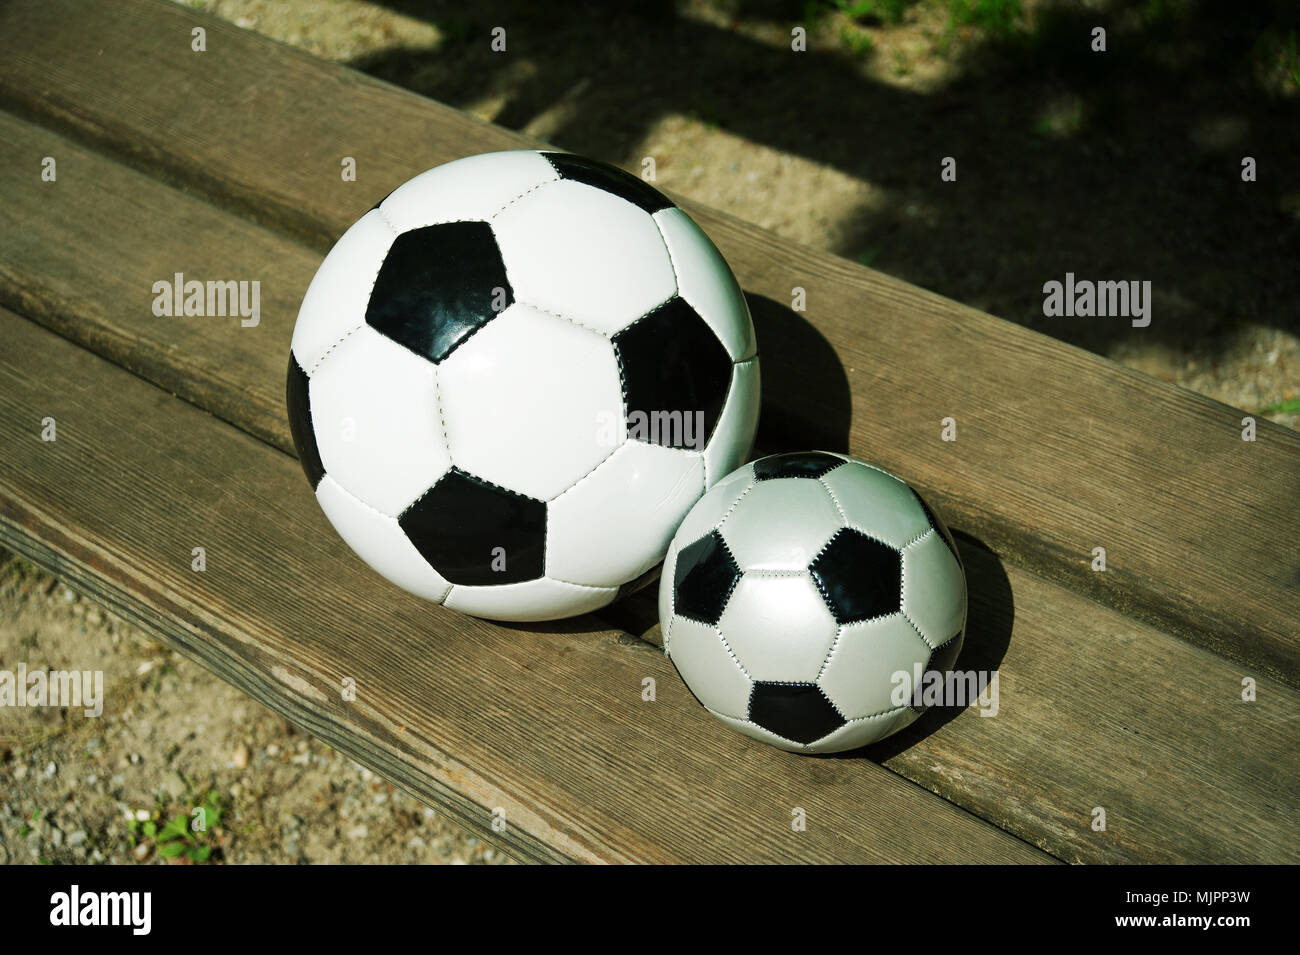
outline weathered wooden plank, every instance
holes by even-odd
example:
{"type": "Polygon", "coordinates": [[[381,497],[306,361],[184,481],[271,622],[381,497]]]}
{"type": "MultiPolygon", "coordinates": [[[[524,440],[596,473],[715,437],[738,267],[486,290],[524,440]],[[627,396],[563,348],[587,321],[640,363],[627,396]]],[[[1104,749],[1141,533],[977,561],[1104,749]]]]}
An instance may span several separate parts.
{"type": "MultiPolygon", "coordinates": [[[[1279,681],[1261,680],[1254,703],[1242,701],[1244,669],[1206,649],[1189,644],[1018,567],[1006,565],[970,538],[958,535],[970,589],[970,624],[958,668],[998,673],[998,710],[986,718],[974,708],[938,711],[869,750],[871,758],[1071,863],[1300,863],[1300,739],[1294,727],[1300,692],[1279,681]],[[1092,830],[1093,810],[1105,809],[1107,830],[1092,830]]],[[[653,593],[635,595],[610,609],[605,618],[651,643],[662,645],[653,593]]]]}
{"type": "Polygon", "coordinates": [[[364,574],[320,514],[293,459],[9,311],[0,312],[0,439],[7,451],[0,463],[0,541],[50,567],[276,710],[524,858],[596,861],[951,861],[1038,862],[1051,857],[865,759],[829,761],[816,773],[801,758],[751,745],[703,714],[662,655],[638,640],[581,619],[571,626],[512,630],[433,608],[364,574]],[[814,819],[806,832],[791,831],[791,810],[800,805],[814,819]],[[38,436],[45,416],[57,421],[57,440],[45,443],[38,436]],[[658,681],[657,701],[642,701],[642,679],[658,681]],[[191,550],[206,549],[206,572],[191,570],[191,550]],[[490,813],[504,807],[507,829],[493,832],[490,813]],[[342,699],[342,683],[355,680],[356,702],[342,699]]]}
{"type": "Polygon", "coordinates": [[[274,233],[6,114],[0,113],[0,189],[11,200],[0,206],[0,230],[5,236],[5,253],[0,262],[0,303],[35,319],[151,381],[288,452],[294,453],[284,406],[284,376],[291,333],[301,299],[320,261],[319,255],[274,233]],[[259,322],[246,328],[238,316],[156,317],[153,312],[155,281],[174,282],[176,273],[201,280],[239,280],[259,282],[259,322]],[[32,186],[31,162],[47,154],[58,158],[59,180],[32,186]]]}
{"type": "MultiPolygon", "coordinates": [[[[1292,685],[1300,684],[1300,557],[1292,543],[1300,533],[1300,436],[1261,420],[1256,443],[1239,440],[1241,413],[826,254],[789,244],[755,228],[689,203],[685,204],[725,253],[748,291],[784,303],[795,285],[807,290],[808,318],[837,351],[848,380],[808,380],[809,394],[770,403],[763,427],[769,444],[842,446],[909,477],[961,527],[1023,566],[1292,685]],[[956,418],[958,441],[939,441],[940,419],[956,418]],[[1094,547],[1107,549],[1107,572],[1090,570],[1094,547]]],[[[379,196],[420,169],[468,153],[527,145],[526,139],[180,7],[134,0],[109,6],[27,0],[0,10],[0,101],[241,210],[324,246],[379,196]],[[197,22],[208,30],[208,54],[191,53],[188,30],[197,22]],[[345,154],[358,159],[360,181],[342,183],[338,163],[345,154]],[[302,103],[329,103],[329,109],[301,109],[302,103]]],[[[768,368],[790,383],[801,379],[800,359],[769,352],[768,368]]]]}
{"type": "MultiPolygon", "coordinates": [[[[931,733],[944,717],[933,714],[901,739],[872,753],[902,775],[1070,861],[1213,861],[1285,859],[1298,841],[1289,816],[1274,811],[1285,799],[1283,777],[1300,763],[1284,718],[1300,701],[1295,691],[1268,683],[1255,707],[1220,706],[1238,695],[1239,668],[1010,565],[1004,571],[986,551],[966,547],[972,594],[972,629],[962,667],[1001,671],[1006,709],[994,720],[969,711],[931,733]],[[1098,803],[1128,821],[1101,834],[1091,832],[1088,813],[1098,803]],[[1180,733],[1203,754],[1191,763],[1177,749],[1180,733]],[[1205,814],[1189,822],[1187,802],[1206,807],[1205,814]],[[1150,670],[1156,657],[1163,659],[1158,678],[1150,670]],[[1014,616],[1018,639],[1007,646],[1014,616]]],[[[0,283],[48,323],[240,427],[291,449],[284,422],[281,376],[296,305],[316,263],[313,255],[276,235],[31,126],[0,113],[0,183],[17,198],[0,215],[12,216],[14,241],[0,283]],[[152,240],[124,240],[104,250],[100,235],[136,236],[143,222],[162,233],[201,236],[169,254],[195,276],[263,276],[263,317],[256,329],[229,318],[156,319],[149,310],[151,282],[171,272],[152,240]],[[70,171],[65,192],[31,193],[9,176],[5,151],[59,154],[70,171]]],[[[649,592],[602,617],[655,641],[653,600],[649,592]]],[[[362,582],[381,583],[361,570],[362,582]]],[[[306,497],[305,485],[287,492],[306,497]]]]}

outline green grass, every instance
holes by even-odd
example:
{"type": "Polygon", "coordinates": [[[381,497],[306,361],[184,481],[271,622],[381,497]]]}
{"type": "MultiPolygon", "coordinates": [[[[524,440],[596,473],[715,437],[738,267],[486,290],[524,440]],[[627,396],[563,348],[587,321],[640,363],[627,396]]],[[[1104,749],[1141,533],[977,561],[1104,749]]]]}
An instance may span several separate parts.
{"type": "Polygon", "coordinates": [[[474,27],[469,21],[452,18],[434,19],[430,21],[438,30],[442,36],[445,45],[460,45],[470,39],[474,31],[474,27]]]}
{"type": "Polygon", "coordinates": [[[1298,53],[1297,35],[1296,31],[1292,30],[1286,40],[1282,41],[1280,57],[1283,70],[1287,73],[1296,85],[1300,87],[1300,53],[1298,53]]]}
{"type": "Polygon", "coordinates": [[[191,811],[179,811],[161,826],[157,823],[164,815],[161,810],[155,810],[153,817],[145,820],[131,819],[128,824],[128,840],[133,847],[139,844],[152,842],[159,857],[165,859],[184,857],[195,863],[207,862],[213,853],[212,834],[221,821],[225,807],[217,790],[210,790],[199,800],[195,800],[196,807],[203,810],[204,828],[197,830],[192,827],[193,817],[191,811]]]}
{"type": "MultiPolygon", "coordinates": [[[[988,39],[1006,41],[1021,36],[1026,25],[1022,0],[806,0],[802,8],[802,22],[811,32],[824,25],[828,17],[837,16],[839,25],[838,38],[841,46],[852,55],[862,57],[874,51],[874,39],[864,28],[897,26],[903,23],[910,11],[917,7],[947,12],[947,28],[935,41],[935,52],[946,57],[953,36],[960,27],[978,30],[988,39]]],[[[908,69],[901,67],[894,72],[904,76],[908,69]]],[[[1169,0],[1151,0],[1158,5],[1169,0]]]]}
{"type": "Polygon", "coordinates": [[[858,254],[856,259],[858,263],[866,267],[872,267],[874,262],[878,259],[881,249],[879,245],[874,245],[868,247],[858,254]]]}
{"type": "Polygon", "coordinates": [[[1284,83],[1288,82],[1300,88],[1300,41],[1297,37],[1297,31],[1293,29],[1286,33],[1270,29],[1260,34],[1256,40],[1254,50],[1254,57],[1259,68],[1271,78],[1275,76],[1284,83]]]}
{"type": "Polygon", "coordinates": [[[833,0],[833,6],[840,12],[854,21],[876,21],[887,24],[897,24],[902,22],[909,8],[916,4],[919,0],[833,0]]]}
{"type": "Polygon", "coordinates": [[[1294,398],[1281,401],[1260,409],[1256,413],[1260,415],[1279,414],[1296,415],[1300,415],[1300,398],[1294,398]]]}
{"type": "Polygon", "coordinates": [[[1139,18],[1145,27],[1170,24],[1183,19],[1192,11],[1192,5],[1186,0],[1146,0],[1139,12],[1139,18]]]}
{"type": "Polygon", "coordinates": [[[996,38],[1004,39],[1010,37],[1016,33],[1021,23],[1023,15],[1022,0],[950,0],[949,10],[950,26],[972,26],[996,38]]]}
{"type": "Polygon", "coordinates": [[[34,577],[40,573],[39,569],[24,558],[11,552],[0,550],[0,579],[12,579],[16,581],[20,581],[34,577]]]}
{"type": "MultiPolygon", "coordinates": [[[[34,830],[25,821],[19,829],[19,834],[20,838],[24,838],[34,830]]],[[[32,823],[39,821],[42,813],[42,809],[36,809],[28,817],[32,823]]]]}
{"type": "Polygon", "coordinates": [[[871,53],[874,47],[874,41],[869,33],[845,25],[841,27],[839,34],[841,44],[852,56],[863,57],[871,53]]]}

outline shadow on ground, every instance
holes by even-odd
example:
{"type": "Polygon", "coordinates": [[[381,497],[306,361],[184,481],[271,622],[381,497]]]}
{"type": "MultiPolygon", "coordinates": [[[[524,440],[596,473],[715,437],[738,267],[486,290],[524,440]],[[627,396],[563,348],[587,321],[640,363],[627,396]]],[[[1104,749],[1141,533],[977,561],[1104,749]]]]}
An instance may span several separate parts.
{"type": "MultiPolygon", "coordinates": [[[[1287,78],[1266,88],[1260,71],[1274,69],[1300,26],[1300,4],[1203,0],[1104,4],[1100,12],[1057,1],[1041,4],[1032,29],[962,45],[942,86],[925,94],[868,78],[863,59],[827,37],[800,54],[682,13],[673,3],[645,0],[613,10],[584,4],[539,5],[491,0],[473,5],[386,0],[397,11],[436,22],[446,39],[438,51],[392,50],[360,58],[351,65],[461,108],[492,92],[505,101],[494,121],[516,130],[561,103],[561,120],[550,137],[556,145],[635,168],[642,157],[631,154],[653,123],[672,113],[699,117],[743,138],[816,161],[883,188],[886,202],[850,212],[849,227],[834,251],[932,290],[1106,355],[1119,339],[1140,340],[1204,358],[1220,355],[1247,321],[1300,333],[1300,94],[1300,73],[1292,47],[1287,78]],[[1123,320],[1043,318],[1043,284],[1069,271],[1081,278],[1152,280],[1155,316],[1149,328],[1136,330],[1123,320]],[[488,40],[494,26],[507,29],[509,55],[491,52],[488,40]],[[957,158],[957,182],[940,182],[940,159],[957,158]],[[1257,160],[1258,182],[1241,182],[1242,156],[1257,160]],[[1107,53],[1090,51],[1091,30],[1107,28],[1107,53]]],[[[787,30],[804,19],[804,3],[735,1],[725,6],[735,18],[787,30]]]]}

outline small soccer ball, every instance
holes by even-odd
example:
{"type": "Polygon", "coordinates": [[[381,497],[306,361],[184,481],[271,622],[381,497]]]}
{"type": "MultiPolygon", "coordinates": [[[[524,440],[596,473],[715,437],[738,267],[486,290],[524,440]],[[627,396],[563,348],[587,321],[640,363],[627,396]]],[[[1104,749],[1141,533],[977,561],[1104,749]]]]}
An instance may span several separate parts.
{"type": "Polygon", "coordinates": [[[835,753],[875,742],[910,724],[924,709],[906,688],[918,684],[917,674],[949,670],[960,652],[966,620],[966,585],[960,557],[947,529],[910,485],[888,472],[844,455],[803,451],[762,458],[723,478],[691,509],[668,549],[660,582],[659,609],[664,648],[692,693],[711,713],[740,732],[783,749],[808,753],[835,753]]]}
{"type": "Polygon", "coordinates": [[[287,404],[294,443],[320,505],[343,540],[376,571],[411,592],[463,612],[503,620],[543,620],[583,613],[607,604],[660,561],[678,523],[709,486],[745,460],[754,435],[759,401],[758,361],[752,324],[743,294],[717,249],[689,217],[648,184],[611,166],[568,154],[513,150],[471,157],[432,169],[403,184],[352,226],[327,255],[305,295],[293,334],[287,381],[287,404]]]}

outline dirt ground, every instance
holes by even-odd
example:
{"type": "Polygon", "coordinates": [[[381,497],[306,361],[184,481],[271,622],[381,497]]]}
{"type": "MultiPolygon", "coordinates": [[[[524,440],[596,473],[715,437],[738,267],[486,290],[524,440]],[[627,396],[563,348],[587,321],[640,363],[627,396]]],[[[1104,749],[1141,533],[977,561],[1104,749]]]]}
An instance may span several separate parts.
{"type": "MultiPolygon", "coordinates": [[[[618,14],[584,4],[361,2],[354,0],[201,0],[190,5],[326,58],[351,65],[511,128],[639,171],[643,157],[655,157],[659,186],[1102,354],[1238,407],[1297,428],[1300,379],[1300,77],[1293,22],[1273,23],[1265,3],[1225,25],[1220,3],[1027,3],[1018,27],[955,21],[950,2],[879,1],[850,17],[834,4],[767,1],[623,3],[618,14]],[[1151,278],[1156,290],[1152,328],[1139,331],[1122,321],[1065,323],[1041,316],[1041,285],[1068,270],[1098,278],[1151,278]],[[1078,51],[1076,40],[1094,21],[1107,23],[1114,45],[1109,62],[1078,51]],[[961,144],[958,187],[939,192],[938,161],[961,144]],[[788,58],[791,26],[808,28],[806,60],[788,58]],[[1240,155],[1259,159],[1260,182],[1236,182],[1240,155]],[[508,54],[489,51],[489,31],[507,28],[508,54]]],[[[0,553],[0,667],[102,669],[112,694],[101,719],[66,711],[0,708],[0,863],[163,861],[163,855],[223,862],[510,862],[388,784],[23,561],[0,553]],[[164,836],[165,822],[206,802],[219,821],[190,846],[164,836]]]]}
{"type": "Polygon", "coordinates": [[[297,730],[285,720],[26,562],[0,551],[0,669],[103,670],[105,697],[102,716],[88,718],[78,709],[0,707],[0,863],[104,863],[157,862],[166,840],[144,834],[145,819],[161,830],[169,820],[205,805],[216,807],[217,816],[194,848],[211,847],[210,860],[231,863],[359,863],[382,862],[501,863],[511,861],[346,757],[297,730]]]}

